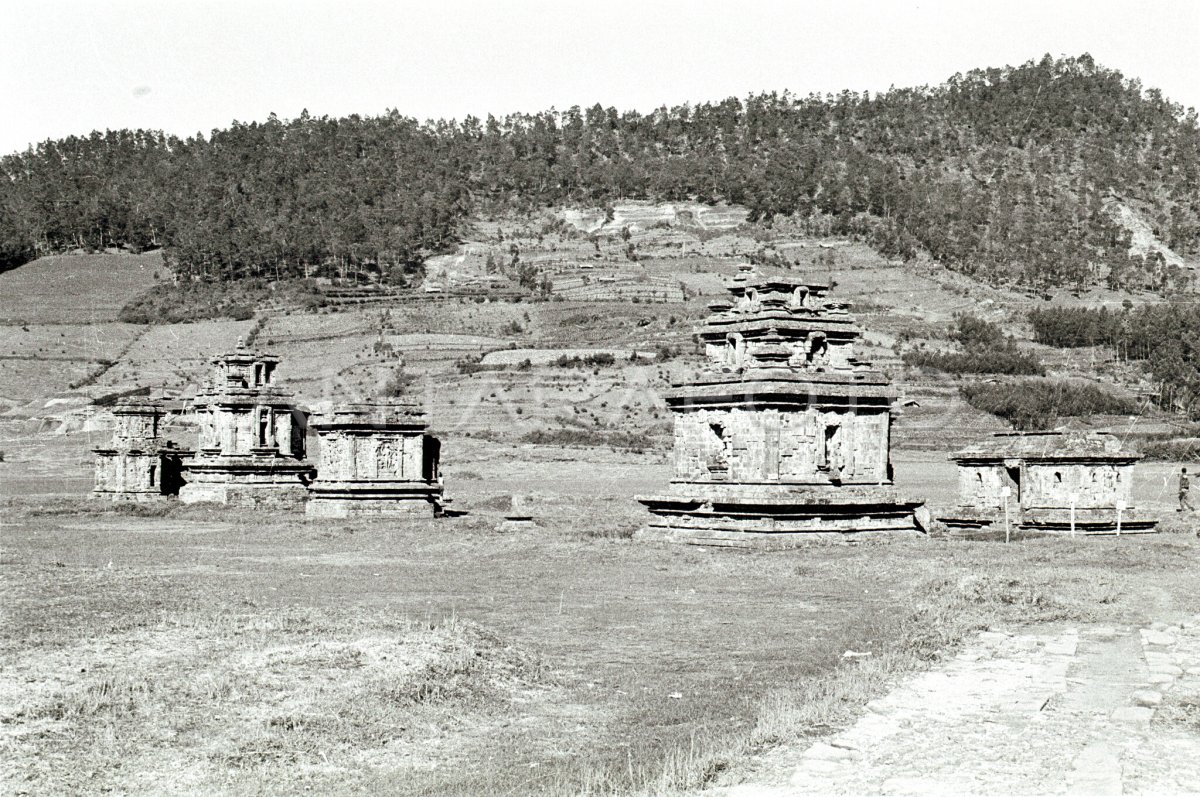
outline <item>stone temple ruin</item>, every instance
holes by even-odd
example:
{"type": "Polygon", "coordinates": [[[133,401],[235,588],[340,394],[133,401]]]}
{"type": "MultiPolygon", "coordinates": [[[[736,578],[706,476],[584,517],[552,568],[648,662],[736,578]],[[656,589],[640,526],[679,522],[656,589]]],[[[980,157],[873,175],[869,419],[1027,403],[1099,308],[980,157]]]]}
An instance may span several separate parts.
{"type": "Polygon", "coordinates": [[[185,454],[159,435],[159,424],[164,412],[160,404],[140,398],[118,400],[113,409],[114,427],[111,447],[95,449],[95,486],[91,497],[115,500],[148,500],[174,494],[180,490],[182,460],[185,454]]]}
{"type": "Polygon", "coordinates": [[[310,495],[306,513],[319,517],[344,517],[354,515],[441,515],[443,487],[439,472],[440,441],[428,434],[424,413],[415,405],[389,401],[341,405],[311,425],[318,435],[319,453],[318,478],[309,485],[310,495]]]}
{"type": "Polygon", "coordinates": [[[1004,528],[1006,503],[1012,529],[1058,533],[1106,534],[1154,531],[1155,521],[1131,507],[1134,464],[1142,457],[1124,447],[1118,438],[1108,433],[1065,432],[999,433],[990,440],[967,448],[952,457],[959,467],[959,507],[951,516],[938,519],[953,533],[967,533],[1004,528]]]}
{"type": "Polygon", "coordinates": [[[142,400],[124,400],[114,408],[115,428],[112,447],[96,450],[96,478],[93,496],[135,500],[177,493],[183,503],[208,502],[239,505],[291,505],[307,502],[307,513],[314,517],[345,517],[353,515],[442,515],[443,488],[439,471],[440,441],[428,434],[425,415],[416,405],[393,401],[365,402],[336,406],[311,426],[319,437],[320,471],[305,460],[308,413],[294,405],[291,394],[274,384],[278,357],[248,350],[240,339],[235,351],[214,357],[212,377],[192,402],[200,434],[196,452],[182,451],[158,435],[162,405],[142,400]]]}
{"type": "Polygon", "coordinates": [[[293,403],[291,394],[274,385],[277,356],[251,351],[239,340],[236,350],[213,358],[214,371],[209,382],[193,402],[200,429],[197,452],[185,471],[186,484],[180,491],[180,499],[186,503],[203,501],[236,504],[249,504],[302,502],[307,496],[307,485],[314,471],[305,458],[307,414],[293,403]]]}
{"type": "Polygon", "coordinates": [[[710,368],[690,383],[675,386],[664,395],[674,418],[674,469],[670,494],[638,497],[653,515],[637,538],[717,545],[788,546],[819,537],[879,532],[917,532],[925,529],[927,514],[921,501],[901,496],[891,484],[890,431],[895,394],[886,376],[855,357],[854,346],[862,334],[844,303],[827,300],[828,285],[789,279],[752,279],[742,274],[729,289],[733,301],[709,305],[713,312],[700,331],[710,368]]]}

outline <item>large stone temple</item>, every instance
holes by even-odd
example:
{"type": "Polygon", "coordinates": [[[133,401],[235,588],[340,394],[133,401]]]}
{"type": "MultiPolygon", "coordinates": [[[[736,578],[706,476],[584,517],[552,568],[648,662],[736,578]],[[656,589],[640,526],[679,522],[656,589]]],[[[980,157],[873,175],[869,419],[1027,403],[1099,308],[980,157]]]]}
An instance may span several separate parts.
{"type": "Polygon", "coordinates": [[[211,379],[193,401],[199,429],[199,444],[185,474],[187,484],[180,490],[180,499],[186,503],[205,501],[248,505],[301,503],[307,498],[307,484],[313,476],[313,466],[305,459],[307,414],[293,403],[292,395],[275,384],[275,372],[280,359],[272,355],[250,350],[239,340],[236,350],[214,357],[211,379]]]}
{"type": "Polygon", "coordinates": [[[318,436],[319,458],[318,478],[309,485],[310,495],[306,513],[318,517],[344,517],[356,515],[441,515],[443,490],[439,470],[440,442],[427,433],[425,414],[416,405],[394,401],[377,401],[337,406],[311,424],[318,436]]]}
{"type": "Polygon", "coordinates": [[[674,419],[674,471],[667,494],[638,497],[652,516],[637,538],[713,545],[783,547],[822,537],[925,531],[928,516],[921,501],[900,495],[891,482],[890,431],[895,393],[886,376],[855,356],[855,345],[862,335],[846,304],[827,299],[829,286],[809,281],[780,278],[763,279],[744,274],[729,287],[733,300],[709,305],[713,312],[699,332],[709,361],[708,369],[691,382],[673,386],[664,396],[674,419]]]}

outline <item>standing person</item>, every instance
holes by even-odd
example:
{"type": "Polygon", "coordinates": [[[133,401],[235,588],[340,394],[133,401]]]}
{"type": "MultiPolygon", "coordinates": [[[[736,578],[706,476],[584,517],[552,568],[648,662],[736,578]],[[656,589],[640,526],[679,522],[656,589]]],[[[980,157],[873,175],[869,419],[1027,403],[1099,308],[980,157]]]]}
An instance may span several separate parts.
{"type": "Polygon", "coordinates": [[[1177,511],[1181,512],[1186,511],[1194,511],[1194,507],[1191,502],[1190,497],[1190,480],[1187,473],[1186,467],[1182,467],[1180,473],[1178,487],[1178,496],[1179,506],[1177,511]]]}

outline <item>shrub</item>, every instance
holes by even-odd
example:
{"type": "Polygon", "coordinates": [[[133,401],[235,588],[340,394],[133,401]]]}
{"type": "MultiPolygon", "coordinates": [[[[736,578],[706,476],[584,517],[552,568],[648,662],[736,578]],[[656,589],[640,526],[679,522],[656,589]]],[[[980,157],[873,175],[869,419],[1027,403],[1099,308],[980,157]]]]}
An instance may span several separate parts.
{"type": "Polygon", "coordinates": [[[995,324],[968,314],[955,316],[955,324],[951,328],[949,334],[950,339],[966,348],[1004,346],[1009,340],[1000,328],[995,324]]]}
{"type": "Polygon", "coordinates": [[[995,374],[1015,376],[1045,376],[1044,366],[1034,354],[1023,350],[995,324],[969,315],[958,315],[949,331],[949,338],[959,344],[963,350],[959,352],[945,352],[929,351],[922,348],[907,350],[900,355],[906,366],[927,367],[954,374],[995,374]]]}
{"type": "Polygon", "coordinates": [[[908,350],[901,355],[904,364],[915,367],[928,367],[954,374],[995,374],[1017,376],[1045,376],[1045,368],[1035,355],[1012,346],[1002,348],[993,350],[975,349],[964,352],[938,352],[921,349],[908,350]]]}
{"type": "Polygon", "coordinates": [[[681,355],[681,348],[679,347],[663,344],[656,347],[656,362],[666,362],[674,359],[681,355]]]}
{"type": "Polygon", "coordinates": [[[276,283],[272,286],[257,278],[226,282],[182,282],[178,284],[160,284],[125,305],[120,312],[118,319],[126,323],[147,324],[180,323],[227,318],[235,320],[248,320],[254,316],[256,309],[268,305],[286,308],[310,310],[326,305],[326,298],[314,284],[306,280],[290,280],[276,283]]]}
{"type": "Polygon", "coordinates": [[[1075,308],[1051,307],[1029,311],[1028,316],[1036,342],[1061,348],[1074,348],[1101,345],[1115,345],[1121,334],[1122,314],[1102,308],[1075,308]]]}
{"type": "MultiPolygon", "coordinates": [[[[507,366],[503,364],[485,364],[482,362],[484,355],[480,354],[473,357],[469,357],[456,361],[455,366],[457,371],[461,374],[472,374],[481,372],[506,370],[507,366]]],[[[524,368],[525,364],[528,360],[519,364],[518,368],[524,368]]]]}
{"type": "Polygon", "coordinates": [[[1092,384],[1050,379],[1020,379],[994,383],[970,383],[962,386],[959,391],[971,406],[1007,420],[1020,430],[1049,429],[1060,416],[1084,416],[1096,414],[1133,414],[1138,410],[1134,403],[1114,395],[1092,384]]]}
{"type": "Polygon", "coordinates": [[[536,430],[527,433],[521,438],[522,442],[543,445],[606,447],[626,449],[641,454],[649,442],[645,434],[625,432],[607,432],[573,429],[553,429],[551,430],[536,430]]]}
{"type": "Polygon", "coordinates": [[[409,373],[402,368],[397,368],[392,373],[381,390],[384,397],[399,397],[406,394],[410,385],[415,381],[415,376],[409,373]]]}
{"type": "Polygon", "coordinates": [[[1192,462],[1200,460],[1200,439],[1174,439],[1149,442],[1141,447],[1143,453],[1147,459],[1175,462],[1192,462]]]}
{"type": "Polygon", "coordinates": [[[611,353],[603,352],[583,356],[573,355],[575,356],[563,355],[556,359],[552,364],[557,367],[565,367],[576,368],[610,366],[615,364],[616,358],[611,353]]]}

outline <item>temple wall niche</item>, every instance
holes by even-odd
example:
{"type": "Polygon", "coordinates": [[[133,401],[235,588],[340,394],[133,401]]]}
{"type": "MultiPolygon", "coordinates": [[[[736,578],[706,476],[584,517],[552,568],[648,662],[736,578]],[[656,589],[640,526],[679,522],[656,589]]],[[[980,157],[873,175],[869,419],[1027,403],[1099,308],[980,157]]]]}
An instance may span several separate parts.
{"type": "Polygon", "coordinates": [[[372,437],[356,436],[355,441],[355,455],[353,465],[354,478],[371,479],[376,478],[376,453],[375,449],[378,441],[372,437]]]}
{"type": "Polygon", "coordinates": [[[319,451],[319,458],[318,471],[326,473],[334,473],[338,468],[343,459],[342,453],[339,449],[344,442],[340,439],[331,436],[322,440],[319,451]]]}
{"type": "Polygon", "coordinates": [[[817,472],[816,429],[816,414],[812,412],[783,414],[780,432],[780,479],[815,479],[817,472]]]}
{"type": "Polygon", "coordinates": [[[688,480],[743,481],[755,482],[788,481],[870,483],[887,480],[887,411],[866,413],[810,409],[802,412],[756,411],[736,409],[700,410],[677,414],[675,418],[675,478],[688,480]]]}
{"type": "Polygon", "coordinates": [[[853,356],[853,348],[850,344],[839,343],[835,344],[830,344],[828,348],[828,367],[840,370],[851,368],[850,360],[853,356]]]}
{"type": "Polygon", "coordinates": [[[110,490],[113,482],[112,474],[114,459],[111,455],[97,455],[95,466],[95,490],[110,490]]]}
{"type": "Polygon", "coordinates": [[[1132,469],[1109,464],[1099,465],[1085,463],[1073,464],[1060,463],[1049,465],[1029,465],[1026,470],[1026,483],[1023,487],[1022,504],[1031,507],[1057,507],[1070,506],[1073,500],[1077,508],[1113,508],[1118,500],[1130,503],[1131,495],[1132,469]]]}
{"type": "Polygon", "coordinates": [[[384,439],[378,439],[376,450],[376,473],[379,478],[397,479],[403,477],[403,456],[403,447],[396,445],[395,441],[384,439]]]}
{"type": "Polygon", "coordinates": [[[304,457],[303,447],[298,448],[294,445],[293,420],[292,411],[285,409],[274,412],[274,444],[283,456],[295,456],[304,457]]]}
{"type": "Polygon", "coordinates": [[[257,441],[257,432],[253,415],[249,413],[241,413],[236,420],[236,445],[231,453],[240,454],[249,454],[256,445],[257,441]]]}

